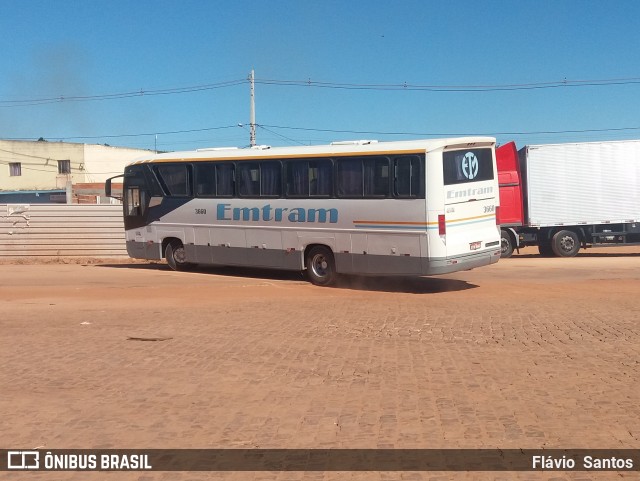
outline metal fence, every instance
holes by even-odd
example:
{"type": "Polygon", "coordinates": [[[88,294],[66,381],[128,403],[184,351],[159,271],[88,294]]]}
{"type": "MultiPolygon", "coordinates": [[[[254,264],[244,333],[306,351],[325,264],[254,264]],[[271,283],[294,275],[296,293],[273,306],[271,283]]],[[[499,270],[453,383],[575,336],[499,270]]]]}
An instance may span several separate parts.
{"type": "Polygon", "coordinates": [[[0,204],[0,257],[45,256],[76,257],[118,257],[127,256],[122,215],[122,206],[103,204],[84,205],[80,204],[0,204]]]}

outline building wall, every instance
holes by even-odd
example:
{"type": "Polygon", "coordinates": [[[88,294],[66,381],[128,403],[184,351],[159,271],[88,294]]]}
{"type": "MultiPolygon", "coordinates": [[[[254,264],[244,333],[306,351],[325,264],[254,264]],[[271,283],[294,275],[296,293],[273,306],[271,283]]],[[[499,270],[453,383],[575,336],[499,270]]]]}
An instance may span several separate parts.
{"type": "Polygon", "coordinates": [[[86,144],[40,141],[22,141],[0,140],[0,191],[50,190],[65,189],[68,179],[74,184],[83,183],[103,183],[107,178],[122,173],[126,165],[136,158],[151,153],[147,150],[135,149],[86,144]],[[59,162],[69,160],[70,174],[58,174],[59,162]],[[12,177],[10,163],[20,163],[21,175],[12,177]]]}
{"type": "Polygon", "coordinates": [[[82,144],[76,144],[56,142],[40,142],[0,140],[0,190],[11,191],[34,190],[47,190],[64,189],[69,178],[72,183],[83,182],[85,177],[84,168],[84,149],[82,144]],[[62,160],[68,160],[70,164],[70,174],[58,174],[58,162],[62,160]],[[20,163],[21,169],[21,176],[10,176],[10,163],[20,163]]]}
{"type": "Polygon", "coordinates": [[[85,178],[84,182],[89,183],[103,183],[106,179],[123,173],[125,166],[134,160],[143,156],[148,155],[152,152],[147,150],[107,146],[92,144],[84,144],[84,166],[85,178]]]}

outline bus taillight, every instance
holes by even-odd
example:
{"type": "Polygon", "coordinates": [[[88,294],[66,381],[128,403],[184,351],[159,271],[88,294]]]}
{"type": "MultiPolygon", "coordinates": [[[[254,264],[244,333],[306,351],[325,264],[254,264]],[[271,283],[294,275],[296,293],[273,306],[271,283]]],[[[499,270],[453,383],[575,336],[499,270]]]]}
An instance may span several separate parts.
{"type": "Polygon", "coordinates": [[[446,235],[446,223],[445,216],[446,215],[442,214],[438,216],[438,223],[439,235],[444,236],[442,235],[446,235]]]}
{"type": "Polygon", "coordinates": [[[496,225],[500,225],[500,206],[496,206],[495,209],[495,213],[496,225]]]}

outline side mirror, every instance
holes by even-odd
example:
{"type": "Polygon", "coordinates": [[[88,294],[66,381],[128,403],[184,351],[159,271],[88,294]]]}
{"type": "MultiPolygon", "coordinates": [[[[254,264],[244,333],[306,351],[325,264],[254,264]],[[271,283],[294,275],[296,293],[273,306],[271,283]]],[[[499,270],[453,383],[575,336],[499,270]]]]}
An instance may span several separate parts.
{"type": "Polygon", "coordinates": [[[115,176],[107,179],[105,183],[105,195],[108,197],[114,198],[120,201],[122,201],[122,196],[118,196],[112,195],[112,180],[115,179],[124,177],[124,174],[120,174],[122,175],[115,176]]]}

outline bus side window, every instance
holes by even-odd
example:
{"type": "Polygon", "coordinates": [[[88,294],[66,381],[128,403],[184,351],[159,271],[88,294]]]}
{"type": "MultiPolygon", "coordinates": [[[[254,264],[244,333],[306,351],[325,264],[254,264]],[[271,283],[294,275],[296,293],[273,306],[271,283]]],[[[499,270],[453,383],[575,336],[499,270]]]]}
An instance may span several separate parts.
{"type": "Polygon", "coordinates": [[[363,198],[363,192],[362,161],[360,158],[350,159],[338,159],[336,165],[337,166],[336,177],[337,193],[339,197],[356,197],[363,198]]]}
{"type": "Polygon", "coordinates": [[[168,164],[164,165],[160,165],[156,167],[156,172],[164,184],[165,189],[168,196],[190,196],[192,191],[191,188],[191,176],[190,174],[191,166],[183,164],[168,164]]]}
{"type": "Polygon", "coordinates": [[[331,160],[327,159],[310,161],[308,165],[309,189],[309,195],[312,197],[329,197],[333,194],[332,189],[333,184],[332,179],[332,165],[331,160]]]}
{"type": "Polygon", "coordinates": [[[197,163],[194,168],[195,172],[196,190],[196,195],[200,197],[208,197],[215,196],[216,192],[215,169],[215,164],[211,163],[197,163]]]}
{"type": "Polygon", "coordinates": [[[288,161],[286,164],[286,195],[292,197],[330,197],[333,192],[333,173],[331,160],[327,159],[318,159],[307,161],[288,161]]]}
{"type": "Polygon", "coordinates": [[[277,161],[264,161],[259,164],[260,168],[260,197],[279,197],[281,194],[282,179],[281,181],[281,163],[277,161]]]}
{"type": "Polygon", "coordinates": [[[337,173],[336,178],[337,192],[339,197],[361,198],[373,198],[388,197],[390,184],[389,173],[389,160],[385,157],[357,157],[353,158],[345,158],[337,160],[337,173]]]}
{"type": "Polygon", "coordinates": [[[286,195],[292,197],[309,197],[309,162],[305,161],[290,161],[286,163],[287,180],[286,185],[286,195]]]}
{"type": "Polygon", "coordinates": [[[394,158],[394,196],[404,198],[419,198],[423,196],[422,187],[424,183],[421,159],[416,156],[403,156],[394,158]]]}
{"type": "Polygon", "coordinates": [[[364,197],[388,197],[389,193],[389,163],[387,158],[375,157],[377,158],[367,159],[363,159],[364,173],[364,197]]]}
{"type": "Polygon", "coordinates": [[[233,197],[234,193],[234,181],[235,177],[234,172],[234,164],[228,163],[224,163],[222,164],[216,164],[215,168],[216,172],[216,195],[219,197],[233,197]]]}
{"type": "Polygon", "coordinates": [[[242,197],[258,197],[260,184],[260,169],[258,163],[252,162],[239,162],[237,166],[238,175],[237,179],[238,185],[238,194],[242,197]]]}

